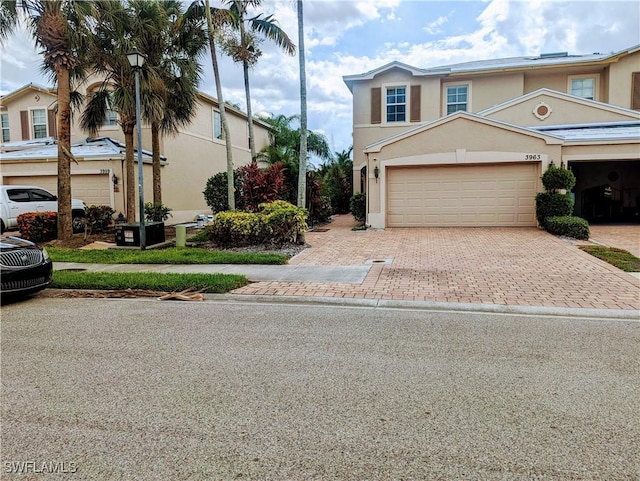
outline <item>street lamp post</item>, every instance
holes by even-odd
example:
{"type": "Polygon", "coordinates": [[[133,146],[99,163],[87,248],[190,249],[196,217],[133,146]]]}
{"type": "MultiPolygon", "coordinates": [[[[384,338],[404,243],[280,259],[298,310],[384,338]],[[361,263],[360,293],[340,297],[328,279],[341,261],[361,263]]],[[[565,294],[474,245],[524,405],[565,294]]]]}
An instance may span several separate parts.
{"type": "Polygon", "coordinates": [[[141,53],[135,48],[126,54],[129,62],[135,73],[135,92],[136,114],[137,140],[138,183],[139,195],[139,207],[140,227],[139,231],[140,245],[141,250],[146,249],[146,232],[144,214],[143,168],[142,151],[141,116],[140,96],[139,73],[147,57],[141,53]]]}

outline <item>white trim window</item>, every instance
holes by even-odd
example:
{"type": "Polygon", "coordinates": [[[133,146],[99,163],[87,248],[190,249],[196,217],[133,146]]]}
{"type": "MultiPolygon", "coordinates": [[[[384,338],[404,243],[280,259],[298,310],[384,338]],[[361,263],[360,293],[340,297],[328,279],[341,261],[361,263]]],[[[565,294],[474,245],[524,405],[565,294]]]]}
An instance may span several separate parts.
{"type": "Polygon", "coordinates": [[[390,123],[401,122],[407,122],[407,87],[403,85],[401,86],[385,87],[386,122],[390,123]]]}
{"type": "Polygon", "coordinates": [[[469,111],[470,85],[465,83],[465,84],[446,85],[444,93],[445,97],[446,115],[454,113],[458,111],[469,111]]]}
{"type": "Polygon", "coordinates": [[[107,109],[104,124],[103,122],[103,127],[107,127],[118,126],[118,123],[119,117],[117,112],[113,110],[109,109],[107,109]]]}
{"type": "Polygon", "coordinates": [[[47,113],[46,109],[35,109],[31,111],[31,123],[33,136],[31,137],[34,139],[47,138],[47,113]]]}
{"type": "Polygon", "coordinates": [[[568,76],[568,92],[573,95],[590,100],[598,100],[598,75],[584,75],[568,76]]]}
{"type": "Polygon", "coordinates": [[[8,113],[2,113],[0,115],[2,131],[2,142],[8,142],[10,141],[10,137],[9,120],[8,113]]]}
{"type": "Polygon", "coordinates": [[[222,125],[221,116],[219,111],[214,109],[212,113],[213,119],[213,138],[216,139],[223,139],[223,132],[222,125]]]}

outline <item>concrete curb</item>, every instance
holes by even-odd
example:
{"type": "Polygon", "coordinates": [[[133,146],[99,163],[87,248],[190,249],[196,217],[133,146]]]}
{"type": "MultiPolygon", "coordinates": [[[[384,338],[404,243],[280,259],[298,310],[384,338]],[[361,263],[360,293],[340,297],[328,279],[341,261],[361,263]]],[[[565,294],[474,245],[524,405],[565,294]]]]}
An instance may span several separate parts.
{"type": "Polygon", "coordinates": [[[241,294],[206,294],[204,300],[244,303],[299,304],[318,305],[342,307],[361,307],[385,309],[397,309],[454,312],[484,313],[489,314],[506,314],[598,319],[605,319],[640,322],[640,310],[572,308],[541,306],[526,306],[487,304],[455,303],[374,299],[361,299],[326,297],[245,295],[241,294]]]}

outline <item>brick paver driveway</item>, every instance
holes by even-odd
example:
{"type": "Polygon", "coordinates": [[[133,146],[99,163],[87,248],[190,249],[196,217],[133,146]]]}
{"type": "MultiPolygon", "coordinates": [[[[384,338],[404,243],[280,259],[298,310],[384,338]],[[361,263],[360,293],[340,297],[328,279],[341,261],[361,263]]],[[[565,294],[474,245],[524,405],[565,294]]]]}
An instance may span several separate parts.
{"type": "Polygon", "coordinates": [[[640,257],[640,225],[590,225],[590,238],[597,242],[608,246],[620,248],[628,251],[637,257],[640,257]]]}
{"type": "Polygon", "coordinates": [[[477,303],[611,309],[640,309],[640,280],[579,250],[575,245],[535,228],[417,228],[352,231],[353,218],[341,215],[323,231],[309,232],[306,239],[311,246],[291,260],[289,264],[334,266],[373,264],[362,285],[346,284],[274,282],[260,282],[251,284],[233,292],[240,294],[361,298],[477,303]]]}

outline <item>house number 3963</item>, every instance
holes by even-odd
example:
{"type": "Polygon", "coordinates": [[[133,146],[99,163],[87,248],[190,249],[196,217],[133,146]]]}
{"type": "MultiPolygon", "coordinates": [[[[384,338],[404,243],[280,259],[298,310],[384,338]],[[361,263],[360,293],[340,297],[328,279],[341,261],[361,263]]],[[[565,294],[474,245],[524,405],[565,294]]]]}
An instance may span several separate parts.
{"type": "Polygon", "coordinates": [[[525,154],[525,160],[541,160],[541,154],[525,154]]]}

